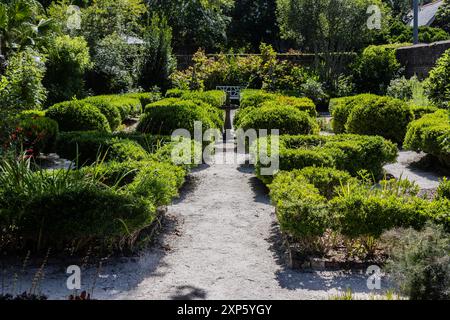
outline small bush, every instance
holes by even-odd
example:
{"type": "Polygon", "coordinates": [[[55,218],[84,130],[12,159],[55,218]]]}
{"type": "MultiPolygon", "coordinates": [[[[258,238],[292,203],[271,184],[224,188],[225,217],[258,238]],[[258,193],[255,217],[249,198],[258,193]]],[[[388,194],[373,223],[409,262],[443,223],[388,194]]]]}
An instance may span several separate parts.
{"type": "Polygon", "coordinates": [[[149,158],[149,154],[136,142],[128,139],[122,139],[113,135],[93,132],[72,132],[70,133],[64,133],[60,134],[57,140],[57,146],[56,151],[60,157],[73,161],[77,160],[79,165],[84,165],[93,163],[98,160],[107,161],[117,161],[144,160],[149,158]]]}
{"type": "MultiPolygon", "coordinates": [[[[279,156],[280,162],[280,170],[286,170],[301,169],[312,166],[321,167],[330,167],[347,171],[353,175],[357,175],[359,171],[366,170],[376,177],[380,177],[383,171],[382,168],[385,164],[395,161],[398,152],[396,146],[392,143],[380,137],[374,136],[342,135],[334,136],[281,136],[279,156]]],[[[256,154],[256,171],[260,179],[266,182],[271,181],[271,176],[260,176],[261,163],[259,161],[258,154],[256,154]]],[[[260,150],[260,153],[265,153],[265,150],[260,150]]]]}
{"type": "Polygon", "coordinates": [[[399,144],[403,142],[406,132],[408,124],[415,118],[412,109],[406,103],[396,99],[369,94],[364,94],[351,97],[345,97],[332,100],[330,109],[333,117],[332,126],[335,133],[347,133],[369,135],[379,135],[392,141],[399,144]]]}
{"type": "Polygon", "coordinates": [[[413,120],[413,115],[411,109],[403,102],[399,100],[386,97],[380,97],[379,99],[373,100],[360,101],[352,110],[346,124],[346,131],[349,133],[365,135],[378,135],[390,140],[401,145],[403,142],[407,129],[408,124],[413,120]]]}
{"type": "Polygon", "coordinates": [[[12,137],[22,146],[24,150],[32,150],[33,155],[38,156],[40,152],[47,153],[54,151],[55,143],[59,130],[58,123],[51,119],[41,116],[41,111],[34,114],[31,112],[27,112],[20,115],[21,119],[16,130],[12,137]]]}
{"type": "Polygon", "coordinates": [[[88,131],[92,130],[96,131],[109,132],[111,131],[107,118],[94,106],[85,102],[78,101],[74,100],[57,104],[49,108],[46,112],[47,117],[54,120],[58,123],[60,131],[66,132],[73,131],[88,131]]]}
{"type": "Polygon", "coordinates": [[[244,130],[255,129],[255,130],[262,129],[267,129],[269,132],[273,129],[279,129],[281,134],[317,134],[320,129],[315,119],[310,117],[306,112],[300,111],[295,107],[287,106],[280,107],[275,104],[269,104],[254,109],[250,112],[239,122],[239,126],[244,130]]]}
{"type": "Polygon", "coordinates": [[[346,132],[346,124],[350,115],[352,111],[357,105],[363,101],[374,101],[380,97],[372,94],[363,94],[361,95],[351,96],[332,99],[330,102],[330,112],[333,117],[332,122],[333,131],[337,134],[344,133],[346,132]]]}
{"type": "Polygon", "coordinates": [[[187,129],[193,136],[194,128],[194,121],[200,121],[203,125],[203,129],[218,128],[216,123],[212,119],[212,115],[201,105],[193,101],[174,99],[165,99],[156,103],[148,105],[145,110],[145,114],[141,117],[140,122],[136,130],[143,133],[149,133],[163,135],[171,135],[176,129],[187,129]]]}
{"type": "Polygon", "coordinates": [[[257,107],[261,105],[262,103],[270,100],[274,100],[276,96],[275,94],[266,92],[261,90],[247,89],[248,90],[243,90],[241,93],[240,108],[243,109],[250,107],[257,107]]]}
{"type": "Polygon", "coordinates": [[[295,170],[291,171],[291,174],[296,175],[301,175],[306,178],[309,183],[319,190],[320,194],[328,199],[330,199],[336,195],[336,188],[339,188],[343,185],[356,181],[348,172],[334,169],[333,168],[317,167],[307,167],[301,170],[295,170]]]}
{"type": "Polygon", "coordinates": [[[450,236],[439,227],[429,224],[422,231],[408,230],[401,230],[391,231],[384,235],[385,240],[391,244],[391,249],[389,253],[389,258],[386,269],[389,274],[403,294],[407,295],[412,300],[446,300],[450,298],[450,258],[449,254],[450,246],[450,236]]]}
{"type": "Polygon", "coordinates": [[[81,101],[88,103],[97,107],[100,111],[107,119],[111,129],[113,131],[117,129],[124,119],[122,119],[121,114],[119,110],[115,105],[111,104],[109,99],[105,99],[104,97],[99,96],[97,97],[90,97],[81,101]]]}
{"type": "Polygon", "coordinates": [[[204,102],[216,108],[219,108],[223,106],[226,101],[226,93],[223,91],[216,90],[213,90],[209,91],[186,91],[182,94],[180,98],[184,100],[199,100],[204,102]]]}
{"type": "Polygon", "coordinates": [[[443,179],[441,182],[437,191],[437,197],[440,198],[445,199],[449,199],[450,201],[450,180],[446,179],[448,178],[443,178],[443,179]]]}
{"type": "Polygon", "coordinates": [[[276,212],[281,229],[296,238],[315,237],[322,236],[329,224],[329,217],[326,206],[326,200],[312,184],[308,183],[307,179],[301,175],[296,175],[295,173],[283,172],[278,175],[270,186],[270,195],[273,203],[277,208],[276,212]]]}
{"type": "Polygon", "coordinates": [[[445,166],[450,167],[450,150],[449,146],[450,142],[450,124],[448,112],[444,110],[440,110],[432,114],[428,114],[422,117],[421,119],[411,122],[408,128],[404,143],[404,148],[416,151],[422,151],[430,154],[438,158],[441,163],[445,166]]]}

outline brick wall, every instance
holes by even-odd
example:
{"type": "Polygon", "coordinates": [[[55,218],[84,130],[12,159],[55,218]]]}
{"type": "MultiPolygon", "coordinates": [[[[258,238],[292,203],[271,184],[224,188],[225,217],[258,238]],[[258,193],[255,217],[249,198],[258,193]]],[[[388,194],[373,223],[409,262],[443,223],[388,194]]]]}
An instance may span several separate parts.
{"type": "Polygon", "coordinates": [[[450,49],[450,41],[444,41],[440,42],[436,42],[431,44],[421,44],[413,46],[405,47],[397,49],[397,58],[400,63],[405,67],[405,73],[408,78],[417,75],[421,79],[426,78],[431,70],[435,66],[436,62],[439,58],[446,50],[450,49]]]}

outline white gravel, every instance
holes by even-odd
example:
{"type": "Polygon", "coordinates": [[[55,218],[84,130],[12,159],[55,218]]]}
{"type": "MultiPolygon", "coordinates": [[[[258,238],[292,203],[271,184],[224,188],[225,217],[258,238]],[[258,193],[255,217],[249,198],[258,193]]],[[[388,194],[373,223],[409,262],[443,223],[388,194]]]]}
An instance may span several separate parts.
{"type": "MultiPolygon", "coordinates": [[[[363,274],[340,272],[303,272],[292,270],[286,267],[274,210],[270,204],[266,189],[254,175],[251,167],[219,164],[211,166],[203,166],[193,171],[182,191],[181,198],[168,208],[167,218],[157,244],[142,253],[140,257],[110,261],[101,271],[94,290],[94,298],[99,299],[303,299],[328,299],[332,295],[350,288],[359,298],[367,298],[370,292],[366,286],[367,277],[363,274]]],[[[66,287],[65,265],[60,263],[47,268],[45,278],[41,283],[42,292],[52,299],[63,299],[71,293],[66,287]]],[[[92,268],[82,272],[83,289],[89,289],[97,269],[92,268]]],[[[20,278],[21,282],[29,285],[33,270],[28,270],[28,276],[20,278]]],[[[225,146],[229,155],[235,150],[230,140],[225,146]]]]}

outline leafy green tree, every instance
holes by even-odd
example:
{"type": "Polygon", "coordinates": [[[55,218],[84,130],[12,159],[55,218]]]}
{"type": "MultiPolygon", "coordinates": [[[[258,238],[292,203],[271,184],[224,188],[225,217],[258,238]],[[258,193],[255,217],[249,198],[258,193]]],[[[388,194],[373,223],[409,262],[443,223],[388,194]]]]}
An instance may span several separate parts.
{"type": "Polygon", "coordinates": [[[48,48],[47,57],[47,70],[43,82],[49,93],[47,103],[49,105],[66,100],[70,100],[75,97],[80,99],[84,94],[84,79],[85,73],[92,65],[88,48],[87,43],[84,38],[80,37],[71,38],[69,35],[63,35],[52,40],[48,48]]]}
{"type": "Polygon", "coordinates": [[[52,21],[45,18],[42,5],[37,0],[12,0],[5,3],[0,3],[0,54],[8,56],[14,52],[22,50],[28,46],[42,46],[47,39],[47,37],[52,30],[52,21]]]}
{"type": "Polygon", "coordinates": [[[262,42],[267,44],[276,45],[279,39],[279,31],[276,14],[276,0],[236,0],[233,10],[231,12],[231,22],[228,31],[228,40],[229,46],[240,47],[248,47],[254,52],[258,51],[259,46],[262,42]]]}
{"type": "Polygon", "coordinates": [[[444,2],[439,9],[436,15],[436,17],[434,25],[439,27],[450,33],[450,0],[444,0],[444,2]]]}
{"type": "Polygon", "coordinates": [[[166,18],[161,18],[157,15],[154,15],[149,26],[144,34],[144,50],[142,68],[140,73],[139,84],[144,90],[148,90],[155,86],[157,86],[163,89],[168,89],[170,85],[170,81],[169,78],[176,66],[176,62],[175,58],[172,54],[172,49],[171,45],[172,41],[172,31],[167,22],[166,18]]]}
{"type": "Polygon", "coordinates": [[[100,41],[109,35],[116,33],[120,35],[139,35],[142,30],[140,23],[147,11],[146,6],[142,0],[93,0],[91,5],[82,10],[82,19],[81,32],[92,49],[100,41]]]}
{"type": "Polygon", "coordinates": [[[233,1],[227,0],[147,0],[151,11],[167,18],[169,23],[173,30],[173,39],[175,52],[180,53],[190,53],[194,52],[200,47],[207,49],[215,49],[219,48],[225,44],[227,39],[226,31],[231,18],[225,14],[231,7],[233,1]]]}
{"type": "Polygon", "coordinates": [[[340,74],[339,70],[347,63],[345,55],[341,54],[336,55],[335,52],[347,52],[358,51],[370,43],[375,36],[381,32],[378,28],[384,29],[391,18],[381,0],[278,0],[278,20],[280,24],[281,34],[284,38],[294,40],[303,51],[315,53],[315,67],[324,79],[335,82],[340,74]],[[375,23],[369,28],[368,22],[372,22],[372,14],[368,13],[368,8],[375,5],[380,9],[381,17],[379,26],[375,23]]]}
{"type": "Polygon", "coordinates": [[[89,87],[93,89],[95,93],[99,94],[104,93],[125,93],[133,88],[140,70],[141,56],[138,51],[139,47],[128,45],[121,35],[114,33],[100,40],[97,45],[93,56],[94,66],[93,72],[89,72],[88,83],[89,87]]]}

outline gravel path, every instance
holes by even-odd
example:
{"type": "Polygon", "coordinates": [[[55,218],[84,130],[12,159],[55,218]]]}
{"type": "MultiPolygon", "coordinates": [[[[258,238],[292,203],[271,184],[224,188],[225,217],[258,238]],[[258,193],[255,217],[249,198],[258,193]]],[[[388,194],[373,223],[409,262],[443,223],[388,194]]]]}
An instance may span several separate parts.
{"type": "Polygon", "coordinates": [[[401,177],[408,180],[413,181],[419,186],[422,191],[432,191],[437,189],[439,185],[439,180],[443,177],[435,172],[422,170],[413,166],[414,163],[419,162],[426,154],[422,153],[418,153],[411,151],[400,151],[399,156],[396,163],[387,165],[384,168],[388,174],[392,175],[397,179],[401,177]]]}
{"type": "MultiPolygon", "coordinates": [[[[266,189],[254,175],[250,167],[233,164],[202,166],[192,172],[178,200],[168,208],[167,218],[156,244],[138,257],[111,261],[102,269],[99,276],[94,268],[83,271],[82,276],[83,289],[89,289],[93,278],[97,278],[94,293],[95,299],[303,299],[327,299],[332,295],[350,288],[359,298],[367,298],[370,293],[366,284],[367,277],[360,273],[336,272],[300,272],[287,268],[284,262],[283,248],[273,208],[270,204],[266,189]]],[[[42,291],[52,299],[63,299],[71,293],[66,287],[65,267],[60,263],[46,268],[45,280],[41,284],[42,291]]],[[[227,155],[234,154],[234,141],[229,141],[223,146],[227,155]]],[[[29,270],[28,277],[21,277],[21,282],[30,283],[33,270],[29,270]]]]}

